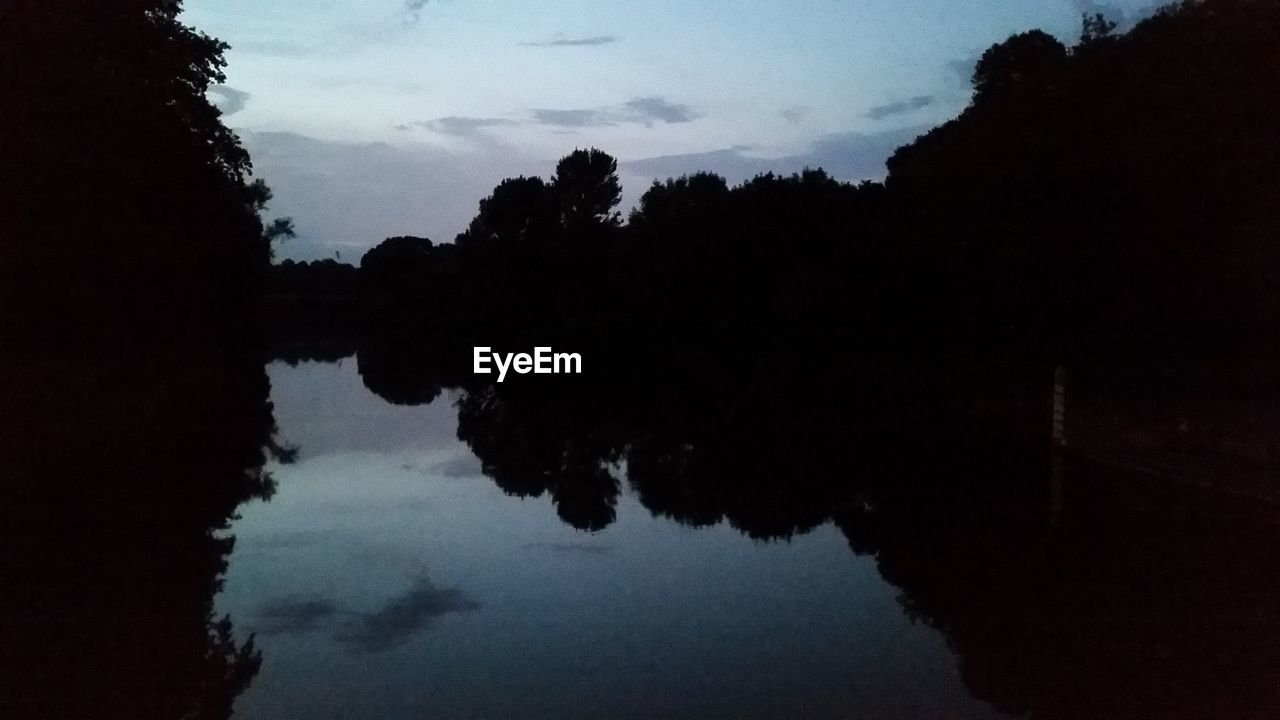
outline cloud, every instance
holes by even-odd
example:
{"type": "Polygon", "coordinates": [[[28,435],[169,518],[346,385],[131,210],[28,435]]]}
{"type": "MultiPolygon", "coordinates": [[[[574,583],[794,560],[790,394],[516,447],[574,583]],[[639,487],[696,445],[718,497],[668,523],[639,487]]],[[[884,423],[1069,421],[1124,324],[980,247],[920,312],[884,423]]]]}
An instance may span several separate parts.
{"type": "Polygon", "coordinates": [[[309,633],[330,625],[338,617],[348,618],[332,632],[333,639],[362,654],[379,653],[393,648],[430,625],[431,621],[445,614],[466,612],[479,609],[479,605],[458,589],[437,587],[426,578],[418,578],[408,591],[389,600],[374,612],[359,612],[341,608],[326,598],[294,596],[273,598],[264,602],[255,613],[256,631],[264,636],[309,633]]]}
{"type": "Polygon", "coordinates": [[[798,124],[804,120],[811,112],[809,108],[801,106],[796,106],[779,110],[779,115],[793,125],[798,124]]]}
{"type": "Polygon", "coordinates": [[[224,85],[216,85],[209,88],[208,92],[211,96],[212,103],[222,112],[223,116],[231,116],[243,110],[251,97],[250,93],[224,85]]]}
{"type": "Polygon", "coordinates": [[[751,156],[747,147],[734,147],[701,153],[664,156],[621,162],[622,171],[638,179],[664,179],[703,170],[718,173],[732,183],[742,182],[764,172],[790,173],[809,168],[823,168],[835,178],[851,181],[883,178],[886,172],[885,161],[899,147],[909,142],[927,129],[923,125],[871,134],[850,132],[825,136],[816,140],[807,152],[774,158],[751,156]]]}
{"type": "Polygon", "coordinates": [[[524,42],[520,45],[531,47],[547,48],[596,46],[616,43],[621,39],[616,36],[610,35],[602,35],[577,38],[565,38],[536,42],[524,42]]]}
{"type": "Polygon", "coordinates": [[[636,97],[618,106],[589,109],[533,109],[533,121],[537,124],[555,126],[563,128],[606,127],[624,124],[642,124],[648,127],[656,122],[667,124],[686,123],[701,117],[688,105],[670,102],[661,96],[636,97]]]}
{"type": "Polygon", "coordinates": [[[502,118],[482,117],[449,116],[397,126],[401,130],[407,130],[413,127],[420,127],[428,129],[439,134],[463,137],[476,137],[484,134],[486,130],[496,127],[515,125],[516,121],[502,118]]]}
{"type": "Polygon", "coordinates": [[[313,631],[340,611],[331,602],[321,598],[306,598],[295,596],[269,599],[260,606],[254,616],[256,623],[255,630],[265,636],[285,634],[299,634],[313,631]]]}
{"type": "Polygon", "coordinates": [[[690,122],[698,117],[687,105],[669,102],[660,96],[650,96],[631,100],[623,104],[626,110],[638,117],[670,124],[690,122]]]}
{"type": "Polygon", "coordinates": [[[395,127],[400,130],[423,128],[442,135],[473,138],[484,137],[491,128],[527,125],[547,126],[564,129],[609,127],[626,124],[641,124],[649,128],[656,123],[671,124],[686,123],[701,117],[687,105],[671,102],[659,95],[633,98],[618,106],[589,109],[563,109],[545,108],[531,109],[528,117],[521,119],[490,117],[451,116],[402,124],[395,127]]]}
{"type": "Polygon", "coordinates": [[[910,113],[928,106],[934,103],[935,99],[933,95],[926,95],[915,97],[902,101],[872,107],[864,116],[874,120],[879,120],[889,117],[910,113]]]}
{"type": "Polygon", "coordinates": [[[407,592],[390,600],[374,612],[361,615],[352,625],[336,635],[335,639],[347,645],[358,654],[370,654],[384,652],[401,644],[418,632],[429,626],[434,619],[447,614],[466,612],[478,609],[479,605],[457,589],[437,587],[425,578],[419,578],[407,592]]]}
{"type": "Polygon", "coordinates": [[[568,109],[535,109],[533,111],[534,123],[564,127],[597,127],[616,124],[609,114],[598,110],[568,109]]]}
{"type": "Polygon", "coordinates": [[[412,25],[417,24],[420,20],[421,12],[430,0],[404,0],[404,9],[405,17],[404,21],[406,25],[412,25]]]}

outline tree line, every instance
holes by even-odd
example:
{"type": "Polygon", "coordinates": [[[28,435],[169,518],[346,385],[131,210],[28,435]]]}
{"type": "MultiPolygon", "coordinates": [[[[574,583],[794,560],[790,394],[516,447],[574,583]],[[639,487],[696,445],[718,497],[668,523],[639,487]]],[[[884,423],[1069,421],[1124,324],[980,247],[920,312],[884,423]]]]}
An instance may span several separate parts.
{"type": "Polygon", "coordinates": [[[801,369],[801,356],[872,347],[904,349],[987,348],[1058,358],[1091,358],[1123,353],[1199,358],[1228,349],[1271,347],[1276,340],[1280,174],[1279,8],[1261,0],[1188,0],[1165,8],[1121,35],[1101,16],[1085,17],[1081,39],[1070,47],[1041,31],[1024,32],[988,49],[975,66],[971,103],[961,114],[893,153],[884,182],[846,183],[816,169],[792,175],[763,174],[735,187],[707,171],[653,183],[623,223],[616,160],[598,149],[577,150],[560,161],[552,178],[521,177],[505,180],[480,202],[477,216],[452,244],[411,237],[390,238],[364,255],[358,268],[291,262],[273,269],[275,291],[329,292],[358,298],[361,331],[450,339],[457,344],[582,346],[621,362],[683,355],[714,364],[744,357],[801,369]]]}
{"type": "Polygon", "coordinates": [[[0,166],[7,170],[0,176],[0,331],[75,340],[223,336],[256,325],[273,240],[291,233],[290,221],[261,218],[272,193],[260,179],[253,178],[250,157],[206,94],[224,79],[226,44],[180,22],[180,0],[141,0],[105,3],[82,0],[11,0],[0,5],[0,166]]]}

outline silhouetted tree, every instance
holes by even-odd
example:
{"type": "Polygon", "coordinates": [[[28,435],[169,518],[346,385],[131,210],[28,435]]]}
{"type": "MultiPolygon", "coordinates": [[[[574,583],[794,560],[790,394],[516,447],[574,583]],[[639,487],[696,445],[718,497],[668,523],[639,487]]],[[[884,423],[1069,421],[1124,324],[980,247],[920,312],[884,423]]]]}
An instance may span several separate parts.
{"type": "Polygon", "coordinates": [[[1118,25],[1115,21],[1109,20],[1104,14],[1096,13],[1092,15],[1086,14],[1083,19],[1083,25],[1080,40],[1080,46],[1084,46],[1111,38],[1118,25]]]}
{"type": "Polygon", "coordinates": [[[957,351],[1007,353],[1038,369],[1056,363],[1194,364],[1218,349],[1279,342],[1280,253],[1272,239],[1280,230],[1280,180],[1268,169],[1280,164],[1279,117],[1273,35],[1280,9],[1259,0],[1204,0],[1177,4],[1119,35],[1107,20],[1085,16],[1080,42],[1071,48],[1041,31],[1022,32],[989,49],[975,67],[973,101],[960,115],[895,152],[885,183],[847,184],[816,168],[788,176],[765,173],[735,187],[707,172],[653,184],[623,228],[618,225],[616,160],[598,150],[577,150],[559,162],[554,179],[515,178],[498,185],[455,245],[409,248],[392,281],[371,257],[361,273],[368,327],[410,346],[433,342],[462,349],[442,364],[465,375],[468,342],[510,351],[557,343],[590,353],[595,371],[654,387],[680,384],[708,368],[733,367],[742,388],[765,375],[814,378],[832,389],[867,391],[865,376],[898,358],[957,351]]]}
{"type": "Polygon", "coordinates": [[[412,236],[397,236],[388,238],[364,254],[361,259],[360,267],[371,274],[388,273],[395,274],[404,271],[406,267],[420,262],[429,255],[434,246],[430,239],[412,236]]]}
{"type": "Polygon", "coordinates": [[[272,265],[269,273],[267,290],[269,294],[279,296],[303,296],[307,297],[330,296],[346,297],[355,293],[357,289],[357,267],[330,259],[298,262],[288,259],[281,263],[272,265]]]}
{"type": "Polygon", "coordinates": [[[899,601],[910,616],[941,630],[957,655],[961,676],[970,691],[1002,713],[1046,720],[1084,717],[1137,718],[1249,717],[1269,712],[1280,667],[1280,614],[1272,598],[1280,585],[1280,563],[1261,547],[1275,539],[1275,527],[1256,514],[1227,510],[1224,503],[1167,487],[1154,487],[1119,470],[1070,463],[1065,469],[1067,488],[1060,525],[1049,523],[1047,488],[1025,482],[1024,469],[959,454],[906,462],[893,479],[868,486],[862,501],[835,517],[856,553],[873,556],[882,577],[902,590],[899,601]],[[946,482],[929,482],[929,475],[944,476],[946,482]]]}
{"type": "Polygon", "coordinates": [[[222,81],[226,45],[180,23],[181,1],[168,0],[104,3],[81,0],[15,0],[0,7],[0,159],[5,168],[25,168],[0,179],[0,283],[4,318],[32,330],[70,323],[81,332],[110,332],[130,325],[144,332],[152,321],[192,328],[213,322],[243,328],[246,313],[256,314],[272,238],[291,231],[287,221],[265,226],[258,216],[271,196],[263,183],[250,180],[250,158],[204,93],[222,81]]]}
{"type": "MultiPolygon", "coordinates": [[[[1016,35],[984,52],[977,64],[973,75],[974,103],[980,103],[990,98],[1011,99],[1026,93],[1042,93],[1051,92],[1055,83],[1059,80],[1068,60],[1068,50],[1062,43],[1043,31],[1036,30],[1016,35]]],[[[1088,25],[1086,31],[1091,31],[1094,26],[1088,25]]]]}
{"type": "Polygon", "coordinates": [[[383,338],[366,338],[360,347],[357,357],[357,368],[365,387],[388,403],[407,406],[427,404],[435,400],[442,393],[440,370],[434,367],[431,356],[415,351],[420,349],[416,344],[394,341],[388,342],[383,338]]]}
{"type": "Polygon", "coordinates": [[[733,239],[724,235],[725,225],[729,220],[729,188],[724,178],[712,173],[701,172],[662,182],[655,181],[641,198],[638,206],[630,213],[628,228],[643,239],[644,246],[638,250],[649,257],[673,259],[696,257],[707,263],[716,262],[732,250],[733,239]]]}
{"type": "Polygon", "coordinates": [[[547,251],[546,244],[553,240],[559,227],[555,200],[547,184],[538,177],[506,179],[496,187],[490,196],[480,201],[478,215],[474,218],[465,232],[458,237],[457,244],[464,249],[479,251],[547,251]]]}
{"type": "Polygon", "coordinates": [[[576,150],[558,162],[551,187],[559,206],[560,220],[565,229],[572,232],[579,232],[595,226],[615,227],[621,223],[621,214],[615,210],[621,199],[621,187],[617,174],[617,161],[605,152],[592,148],[588,150],[576,150]]]}
{"type": "Polygon", "coordinates": [[[374,288],[398,288],[412,285],[428,265],[434,245],[429,239],[409,236],[401,236],[387,239],[364,254],[360,262],[360,269],[365,282],[374,288]]]}
{"type": "Polygon", "coordinates": [[[1275,4],[1250,0],[1205,0],[1174,4],[1120,36],[1087,17],[1080,44],[1068,50],[1042,33],[1021,34],[987,51],[975,74],[975,101],[961,116],[900,149],[890,161],[888,187],[902,212],[902,262],[919,276],[917,297],[934,327],[966,342],[998,342],[1101,357],[1105,348],[1142,347],[1154,352],[1186,352],[1275,339],[1276,252],[1258,231],[1276,227],[1277,180],[1262,168],[1280,161],[1280,142],[1262,128],[1276,120],[1274,29],[1280,16],[1275,4]]]}
{"type": "Polygon", "coordinates": [[[267,376],[256,354],[240,348],[160,347],[96,350],[88,363],[80,352],[51,354],[45,347],[13,346],[0,363],[0,449],[10,464],[0,509],[0,570],[6,581],[0,596],[0,631],[7,639],[0,651],[0,686],[9,716],[33,720],[87,717],[110,719],[225,720],[262,661],[251,637],[235,637],[230,620],[213,612],[234,539],[225,532],[242,502],[272,496],[275,483],[263,466],[276,443],[267,376]]]}

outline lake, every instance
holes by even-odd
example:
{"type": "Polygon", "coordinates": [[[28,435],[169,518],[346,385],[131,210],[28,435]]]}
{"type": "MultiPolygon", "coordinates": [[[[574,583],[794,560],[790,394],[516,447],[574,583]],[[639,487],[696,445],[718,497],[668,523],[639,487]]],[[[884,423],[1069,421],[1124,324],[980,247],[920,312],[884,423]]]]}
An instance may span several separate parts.
{"type": "MultiPolygon", "coordinates": [[[[825,517],[784,499],[775,515],[739,506],[736,490],[690,503],[639,478],[638,458],[599,462],[612,481],[605,518],[581,522],[565,509],[574,495],[495,482],[459,432],[459,390],[445,390],[428,403],[392,405],[365,388],[354,357],[338,363],[271,364],[268,369],[280,440],[298,450],[293,462],[268,467],[278,485],[274,498],[246,503],[229,531],[237,541],[216,607],[235,619],[238,635],[255,632],[264,665],[235,710],[243,718],[812,718],[1145,717],[1219,717],[1277,699],[1275,562],[1238,549],[1276,538],[1253,524],[1246,538],[1231,538],[1237,513],[1102,470],[1068,468],[1068,489],[1051,500],[1054,470],[1029,463],[950,454],[926,464],[867,462],[907,486],[915,473],[954,475],[920,490],[868,490],[858,509],[846,498],[825,517]],[[969,476],[982,478],[983,493],[970,492],[969,476]]],[[[737,461],[780,475],[743,481],[740,492],[811,491],[813,482],[785,476],[818,471],[785,437],[776,442],[723,440],[737,461]]],[[[511,438],[509,431],[470,435],[511,438]]]]}
{"type": "MultiPolygon", "coordinates": [[[[1010,365],[975,372],[891,363],[856,373],[838,393],[800,374],[747,383],[742,377],[521,376],[497,386],[438,369],[432,354],[367,344],[343,359],[263,363],[257,354],[157,346],[96,355],[93,362],[20,350],[0,359],[0,453],[8,460],[0,520],[0,697],[18,718],[512,718],[1261,718],[1280,708],[1280,534],[1276,506],[1197,452],[1147,447],[1150,462],[1197,458],[1196,472],[1176,475],[1049,449],[1048,389],[1010,365]]],[[[1263,447],[1267,424],[1226,417],[1253,427],[1254,447],[1263,447]]],[[[1157,437],[1134,424],[1128,437],[1157,437]]]]}
{"type": "Polygon", "coordinates": [[[236,619],[238,629],[257,631],[264,669],[237,706],[237,718],[582,717],[846,717],[852,712],[881,718],[996,717],[989,708],[967,694],[943,634],[904,614],[896,588],[879,577],[873,558],[855,556],[841,532],[830,523],[788,540],[756,541],[724,523],[696,528],[654,516],[624,489],[615,521],[600,532],[582,532],[560,521],[550,499],[509,497],[482,473],[481,463],[457,436],[457,419],[450,392],[424,406],[389,405],[364,388],[351,359],[341,364],[271,365],[272,395],[282,439],[300,449],[296,463],[272,468],[278,490],[270,502],[250,502],[230,530],[238,539],[218,608],[236,619]]]}

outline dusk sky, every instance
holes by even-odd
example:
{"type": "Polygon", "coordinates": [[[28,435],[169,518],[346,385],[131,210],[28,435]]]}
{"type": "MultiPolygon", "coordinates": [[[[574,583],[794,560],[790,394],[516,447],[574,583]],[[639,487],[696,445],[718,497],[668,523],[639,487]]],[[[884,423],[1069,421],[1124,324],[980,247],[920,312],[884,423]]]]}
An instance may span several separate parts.
{"type": "Polygon", "coordinates": [[[255,158],[256,173],[276,190],[271,214],[293,216],[300,236],[282,245],[279,256],[300,259],[335,257],[356,263],[362,251],[390,235],[413,234],[450,242],[476,212],[478,202],[503,178],[524,174],[550,175],[556,159],[578,147],[600,147],[618,158],[628,208],[653,180],[703,169],[719,172],[735,183],[765,170],[789,172],[820,166],[842,179],[880,178],[891,150],[965,107],[972,64],[986,47],[1024,29],[1041,28],[1068,42],[1076,40],[1083,11],[1102,12],[1122,22],[1146,11],[1152,0],[1118,0],[1106,6],[1086,0],[651,0],[511,0],[187,0],[186,22],[231,44],[227,84],[212,95],[255,158]]]}

